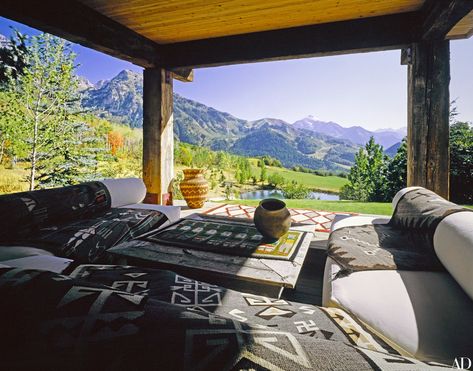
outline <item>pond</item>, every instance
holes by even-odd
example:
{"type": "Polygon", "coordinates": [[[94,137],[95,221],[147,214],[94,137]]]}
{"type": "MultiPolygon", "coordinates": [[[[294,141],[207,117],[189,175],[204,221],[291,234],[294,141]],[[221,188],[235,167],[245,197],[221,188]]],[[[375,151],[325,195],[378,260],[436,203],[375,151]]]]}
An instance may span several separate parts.
{"type": "MultiPolygon", "coordinates": [[[[283,195],[281,191],[277,190],[255,190],[257,191],[246,192],[240,194],[240,199],[255,199],[274,198],[278,198],[283,199],[283,195]]],[[[333,194],[321,192],[310,192],[308,199],[315,199],[335,201],[340,199],[338,194],[333,194]]]]}

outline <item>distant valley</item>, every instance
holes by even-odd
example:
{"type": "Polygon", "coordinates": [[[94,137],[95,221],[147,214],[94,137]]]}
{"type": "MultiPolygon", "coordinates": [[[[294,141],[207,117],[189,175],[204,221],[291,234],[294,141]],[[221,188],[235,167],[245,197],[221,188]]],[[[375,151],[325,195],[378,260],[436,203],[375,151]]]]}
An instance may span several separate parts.
{"type": "MultiPolygon", "coordinates": [[[[353,165],[355,154],[360,146],[367,142],[371,136],[386,149],[400,142],[405,135],[404,130],[382,130],[371,132],[359,126],[345,128],[334,122],[325,122],[308,117],[290,124],[282,120],[269,118],[253,121],[246,121],[174,93],[174,132],[178,140],[192,144],[206,146],[216,150],[223,150],[246,156],[256,156],[269,155],[280,160],[288,168],[296,165],[314,169],[337,170],[345,170],[353,165]]],[[[137,128],[142,127],[142,94],[143,90],[142,75],[125,69],[109,81],[101,81],[94,86],[85,80],[80,81],[83,92],[82,105],[100,116],[137,128]]]]}

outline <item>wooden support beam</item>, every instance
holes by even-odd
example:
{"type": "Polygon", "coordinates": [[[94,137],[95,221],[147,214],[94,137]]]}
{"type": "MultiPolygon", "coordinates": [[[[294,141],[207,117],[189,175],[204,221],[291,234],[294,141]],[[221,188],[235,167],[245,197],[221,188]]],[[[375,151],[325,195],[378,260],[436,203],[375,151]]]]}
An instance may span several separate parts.
{"type": "Polygon", "coordinates": [[[423,19],[421,33],[421,38],[425,40],[439,40],[444,39],[450,30],[473,9],[473,0],[427,0],[421,11],[422,17],[423,19]]]}
{"type": "Polygon", "coordinates": [[[173,201],[170,192],[171,182],[173,178],[174,156],[173,111],[173,80],[170,72],[163,69],[155,68],[148,68],[144,70],[143,103],[143,179],[147,188],[146,203],[163,204],[168,204],[173,201]]]}
{"type": "Polygon", "coordinates": [[[449,41],[439,40],[437,41],[416,43],[412,45],[411,52],[412,63],[408,67],[408,156],[407,182],[408,186],[422,186],[431,190],[446,198],[449,197],[449,90],[450,73],[449,52],[449,41]]]}
{"type": "Polygon", "coordinates": [[[406,48],[403,48],[401,51],[401,65],[407,65],[411,64],[412,60],[411,55],[412,48],[410,47],[406,48]]]}
{"type": "Polygon", "coordinates": [[[248,62],[278,60],[305,57],[331,55],[402,48],[417,40],[419,20],[419,13],[415,12],[399,14],[308,26],[238,35],[163,45],[164,51],[164,59],[163,63],[166,68],[215,66],[248,62]]]}

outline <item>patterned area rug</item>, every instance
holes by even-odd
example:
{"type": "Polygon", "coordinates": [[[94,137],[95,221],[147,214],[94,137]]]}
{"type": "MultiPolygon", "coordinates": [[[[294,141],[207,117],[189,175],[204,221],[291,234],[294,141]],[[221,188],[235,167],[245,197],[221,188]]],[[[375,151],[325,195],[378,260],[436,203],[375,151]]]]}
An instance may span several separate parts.
{"type": "MultiPolygon", "coordinates": [[[[342,214],[359,215],[352,213],[340,213],[324,211],[319,211],[308,209],[299,209],[289,208],[293,223],[314,224],[314,231],[329,233],[332,222],[336,214],[342,214]]],[[[238,205],[222,204],[222,205],[208,211],[204,214],[240,218],[253,219],[254,215],[255,207],[250,206],[238,205]]]]}

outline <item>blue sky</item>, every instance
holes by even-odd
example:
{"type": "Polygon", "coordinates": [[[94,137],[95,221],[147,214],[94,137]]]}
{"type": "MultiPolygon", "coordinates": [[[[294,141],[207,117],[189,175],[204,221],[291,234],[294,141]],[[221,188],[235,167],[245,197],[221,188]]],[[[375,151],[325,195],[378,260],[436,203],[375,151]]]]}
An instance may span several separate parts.
{"type": "MultiPolygon", "coordinates": [[[[249,64],[212,68],[196,69],[194,82],[190,83],[175,82],[175,92],[241,118],[253,120],[265,117],[281,118],[291,123],[306,116],[312,115],[324,121],[334,121],[344,126],[359,125],[371,130],[382,128],[399,128],[407,125],[407,66],[400,66],[400,51],[382,52],[249,64]]],[[[473,38],[451,42],[451,74],[450,93],[451,99],[457,99],[458,120],[473,121],[473,38]]],[[[123,69],[130,69],[138,72],[143,69],[134,65],[78,45],[72,46],[77,54],[78,73],[93,82],[103,79],[110,79],[123,69]]],[[[0,17],[0,34],[10,36],[10,25],[24,33],[31,34],[39,32],[20,24],[0,17]]]]}

